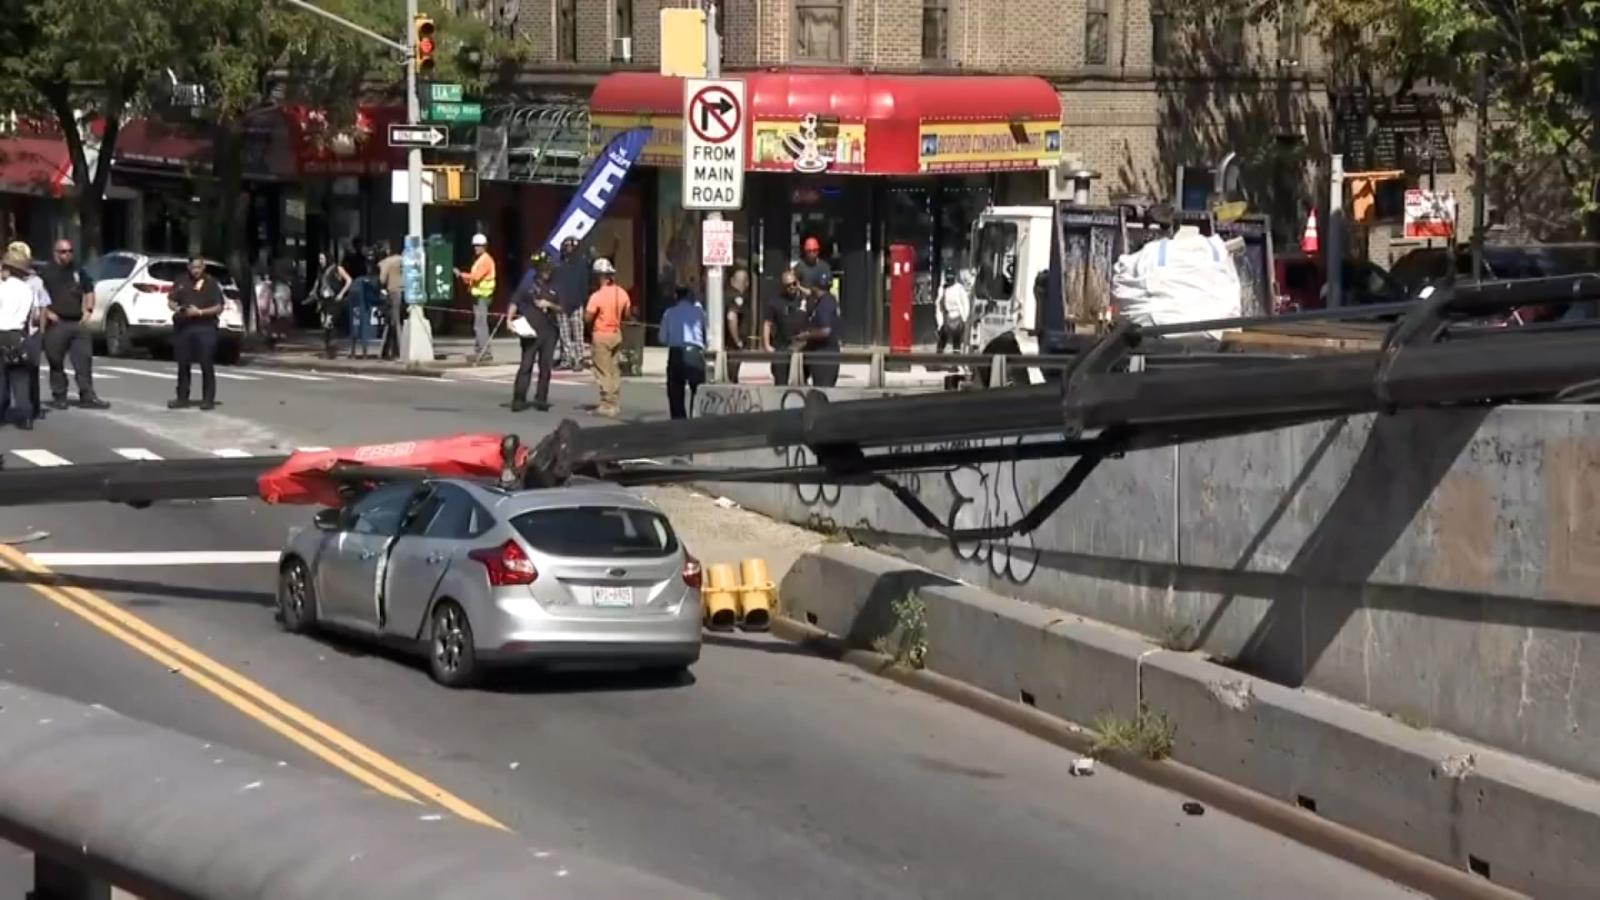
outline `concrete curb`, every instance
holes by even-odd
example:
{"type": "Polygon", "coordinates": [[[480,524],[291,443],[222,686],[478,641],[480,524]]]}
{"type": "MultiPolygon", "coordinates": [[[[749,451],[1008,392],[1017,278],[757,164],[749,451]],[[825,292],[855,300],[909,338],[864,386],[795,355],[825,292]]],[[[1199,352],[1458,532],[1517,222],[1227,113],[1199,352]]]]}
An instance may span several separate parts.
{"type": "Polygon", "coordinates": [[[1438,733],[1420,731],[1331,698],[1262,681],[1189,654],[1166,651],[1129,633],[975,589],[899,560],[854,546],[825,545],[800,558],[783,582],[773,633],[842,661],[997,719],[1074,752],[1087,753],[1095,735],[1069,722],[1132,714],[1142,705],[1168,716],[1178,727],[1172,760],[1157,762],[1119,754],[1105,757],[1118,770],[1191,797],[1423,892],[1444,897],[1589,896],[1600,879],[1600,865],[1587,850],[1600,840],[1600,784],[1438,733]],[[898,634],[890,605],[909,593],[923,599],[928,669],[896,667],[885,655],[857,648],[898,634]],[[1467,869],[1488,869],[1492,882],[1467,869]]]}
{"type": "Polygon", "coordinates": [[[431,378],[441,378],[453,370],[470,368],[463,364],[436,364],[432,366],[414,367],[396,363],[357,363],[313,357],[301,357],[264,354],[248,355],[240,362],[259,367],[312,372],[319,371],[350,374],[390,375],[431,378]]]}

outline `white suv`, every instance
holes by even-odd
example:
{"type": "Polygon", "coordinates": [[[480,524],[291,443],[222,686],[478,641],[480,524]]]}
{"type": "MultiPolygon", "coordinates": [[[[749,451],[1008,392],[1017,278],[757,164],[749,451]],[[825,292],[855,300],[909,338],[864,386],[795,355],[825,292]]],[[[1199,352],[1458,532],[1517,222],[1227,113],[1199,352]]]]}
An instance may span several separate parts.
{"type": "MultiPolygon", "coordinates": [[[[188,267],[188,259],[177,256],[151,256],[127,251],[115,251],[102,256],[84,268],[95,287],[95,308],[85,324],[108,354],[117,357],[127,356],[136,346],[144,346],[158,352],[170,350],[172,338],[172,314],[166,303],[173,284],[188,267]]],[[[224,365],[238,362],[244,329],[239,288],[224,266],[207,260],[207,271],[223,287],[224,301],[216,360],[224,365]]]]}

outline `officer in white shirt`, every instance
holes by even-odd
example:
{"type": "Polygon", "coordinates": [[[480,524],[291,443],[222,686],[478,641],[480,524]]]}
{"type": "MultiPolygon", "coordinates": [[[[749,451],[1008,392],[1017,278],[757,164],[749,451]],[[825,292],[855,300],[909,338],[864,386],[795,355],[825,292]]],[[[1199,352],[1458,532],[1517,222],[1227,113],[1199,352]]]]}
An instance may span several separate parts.
{"type": "Polygon", "coordinates": [[[35,409],[28,395],[30,376],[28,340],[30,333],[36,330],[40,311],[37,295],[29,278],[33,276],[31,254],[24,248],[13,243],[0,259],[0,422],[8,421],[12,406],[20,407],[25,415],[17,424],[25,430],[33,427],[35,409]]]}

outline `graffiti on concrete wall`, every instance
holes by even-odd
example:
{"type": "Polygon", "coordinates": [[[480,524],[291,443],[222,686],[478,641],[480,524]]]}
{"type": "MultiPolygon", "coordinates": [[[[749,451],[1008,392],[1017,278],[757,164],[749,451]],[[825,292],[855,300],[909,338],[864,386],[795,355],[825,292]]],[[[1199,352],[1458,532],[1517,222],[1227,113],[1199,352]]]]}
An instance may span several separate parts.
{"type": "Polygon", "coordinates": [[[712,391],[701,391],[697,393],[697,408],[694,414],[698,417],[722,416],[765,411],[761,389],[757,388],[728,387],[712,391]]]}
{"type": "MultiPolygon", "coordinates": [[[[841,485],[797,484],[793,488],[801,502],[813,508],[813,513],[822,513],[817,507],[835,507],[843,496],[841,485]]],[[[781,461],[781,465],[788,467],[801,467],[815,465],[818,461],[816,455],[808,448],[801,446],[774,448],[774,453],[781,461]]],[[[802,409],[805,402],[805,392],[798,390],[786,390],[780,402],[780,410],[802,409]]]]}
{"type": "MultiPolygon", "coordinates": [[[[943,480],[950,496],[944,522],[953,529],[985,528],[1010,524],[1022,518],[1033,504],[1024,502],[1018,462],[1007,461],[976,466],[962,466],[945,472],[943,480]]],[[[952,542],[952,550],[959,557],[971,563],[986,566],[994,577],[1021,584],[1030,581],[1038,569],[1040,555],[1031,533],[1005,539],[970,542],[952,542]]]]}

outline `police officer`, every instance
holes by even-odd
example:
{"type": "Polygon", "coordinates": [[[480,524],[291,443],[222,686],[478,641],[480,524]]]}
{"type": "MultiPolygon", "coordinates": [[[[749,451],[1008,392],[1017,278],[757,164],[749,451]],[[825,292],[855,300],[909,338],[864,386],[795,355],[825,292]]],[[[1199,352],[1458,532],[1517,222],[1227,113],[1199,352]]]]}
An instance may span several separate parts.
{"type": "Polygon", "coordinates": [[[527,395],[535,364],[538,369],[538,382],[532,407],[540,411],[549,410],[548,394],[554,355],[558,339],[558,321],[562,308],[553,280],[556,268],[555,263],[543,252],[533,255],[531,269],[525,274],[510,302],[510,322],[514,333],[519,333],[521,357],[519,367],[514,380],[511,410],[517,413],[528,408],[527,395]],[[525,320],[533,335],[523,334],[517,320],[525,320]]]}
{"type": "Polygon", "coordinates": [[[187,272],[179,276],[169,296],[169,306],[174,312],[174,350],[178,367],[175,399],[168,404],[171,409],[189,408],[192,365],[198,362],[202,375],[202,401],[199,409],[209,411],[215,407],[216,383],[214,364],[219,318],[224,308],[224,297],[220,284],[208,273],[203,258],[195,257],[190,260],[187,272]]]}
{"type": "Polygon", "coordinates": [[[81,323],[92,314],[96,300],[93,284],[75,259],[75,251],[71,241],[63,239],[55,243],[53,261],[42,268],[40,275],[51,300],[43,339],[44,351],[48,362],[53,409],[68,409],[68,382],[65,369],[66,360],[71,360],[77,382],[79,406],[90,409],[107,409],[110,405],[98,397],[93,386],[91,337],[81,323]]]}

